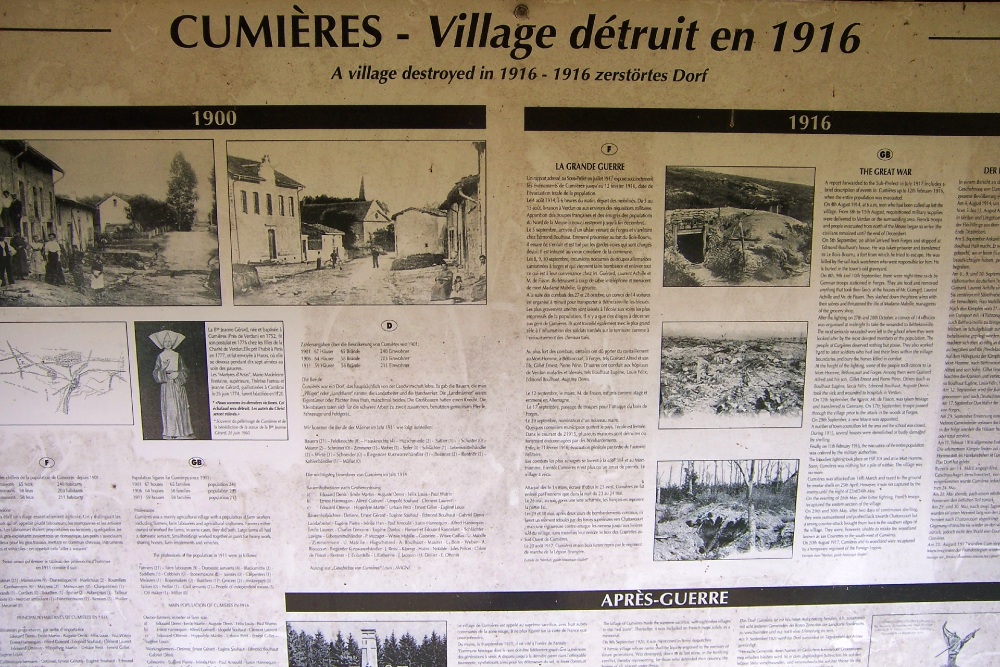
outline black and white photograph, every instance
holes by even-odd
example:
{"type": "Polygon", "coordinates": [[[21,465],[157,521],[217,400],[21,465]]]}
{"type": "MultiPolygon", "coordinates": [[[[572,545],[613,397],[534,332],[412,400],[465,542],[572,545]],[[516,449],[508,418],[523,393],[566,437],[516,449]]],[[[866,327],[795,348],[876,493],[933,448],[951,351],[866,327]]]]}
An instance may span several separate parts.
{"type": "Polygon", "coordinates": [[[742,460],[684,460],[658,461],[657,469],[654,544],[654,561],[679,561],[771,558],[792,558],[797,494],[799,477],[799,461],[794,459],[746,459],[742,460]]]}
{"type": "Polygon", "coordinates": [[[33,140],[0,140],[0,276],[0,306],[90,306],[221,305],[213,142],[204,140],[33,140]]]}
{"type": "Polygon", "coordinates": [[[5,424],[71,425],[82,424],[130,425],[134,423],[125,325],[121,323],[101,322],[54,323],[4,323],[0,336],[0,423],[5,424]]]}
{"type": "Polygon", "coordinates": [[[447,623],[443,621],[286,621],[288,667],[312,667],[321,665],[325,667],[447,667],[447,623]]]}
{"type": "Polygon", "coordinates": [[[167,322],[134,322],[143,440],[211,440],[211,427],[205,323],[198,321],[171,321],[167,322]]]}
{"type": "Polygon", "coordinates": [[[663,287],[732,286],[809,287],[812,258],[815,169],[810,167],[670,167],[666,169],[665,187],[663,287]]]}
{"type": "Polygon", "coordinates": [[[487,267],[485,193],[485,141],[231,141],[227,143],[228,189],[232,247],[234,298],[236,305],[360,305],[485,303],[487,267]]]}
{"type": "Polygon", "coordinates": [[[750,428],[754,427],[797,428],[802,426],[807,346],[807,322],[720,321],[716,322],[666,322],[662,326],[659,415],[659,428],[750,428]]]}
{"type": "Polygon", "coordinates": [[[939,613],[935,614],[890,614],[873,616],[868,667],[908,667],[912,665],[926,665],[930,667],[983,667],[996,664],[996,657],[1000,652],[1000,615],[993,613],[939,613]]]}

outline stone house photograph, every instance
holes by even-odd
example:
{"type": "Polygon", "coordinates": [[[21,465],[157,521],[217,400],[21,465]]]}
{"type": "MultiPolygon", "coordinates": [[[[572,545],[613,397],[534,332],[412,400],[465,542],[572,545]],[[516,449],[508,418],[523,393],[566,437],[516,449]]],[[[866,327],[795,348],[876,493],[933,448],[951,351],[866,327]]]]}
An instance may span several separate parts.
{"type": "Polygon", "coordinates": [[[31,140],[0,140],[0,224],[16,249],[14,278],[0,287],[0,305],[21,306],[152,305],[218,305],[221,301],[219,274],[213,141],[207,140],[31,140]]]}
{"type": "Polygon", "coordinates": [[[227,158],[227,166],[233,261],[235,265],[259,262],[300,262],[304,260],[301,248],[301,229],[299,193],[305,186],[293,178],[275,169],[268,155],[264,154],[258,159],[229,154],[227,158]]]}
{"type": "Polygon", "coordinates": [[[486,214],[482,187],[486,171],[485,141],[232,141],[228,142],[235,299],[236,304],[329,305],[484,303],[486,298],[486,214]],[[279,213],[290,210],[293,201],[297,217],[279,213]]]}

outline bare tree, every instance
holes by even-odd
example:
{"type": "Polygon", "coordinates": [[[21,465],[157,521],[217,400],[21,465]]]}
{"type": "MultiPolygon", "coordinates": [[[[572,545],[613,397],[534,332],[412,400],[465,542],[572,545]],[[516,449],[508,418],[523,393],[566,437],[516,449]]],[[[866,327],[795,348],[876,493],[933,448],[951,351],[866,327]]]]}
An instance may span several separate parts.
{"type": "Polygon", "coordinates": [[[750,534],[750,544],[749,549],[751,553],[757,551],[757,537],[756,514],[753,502],[753,496],[758,469],[758,462],[753,459],[741,462],[737,461],[733,461],[742,478],[746,491],[746,508],[748,529],[750,534]]]}

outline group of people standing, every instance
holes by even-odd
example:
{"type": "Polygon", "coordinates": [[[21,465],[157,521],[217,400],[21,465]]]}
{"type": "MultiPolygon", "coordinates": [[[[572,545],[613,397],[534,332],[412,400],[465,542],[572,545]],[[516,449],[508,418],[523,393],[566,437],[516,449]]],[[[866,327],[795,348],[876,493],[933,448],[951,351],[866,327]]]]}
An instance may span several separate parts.
{"type": "Polygon", "coordinates": [[[465,287],[462,275],[454,273],[453,269],[442,259],[441,264],[441,272],[435,277],[435,281],[431,295],[431,301],[445,301],[452,300],[456,302],[469,300],[474,301],[486,300],[486,254],[479,255],[479,265],[472,270],[470,277],[474,279],[468,294],[463,294],[465,287]]]}
{"type": "Polygon", "coordinates": [[[13,235],[0,238],[0,285],[5,286],[12,285],[18,280],[33,278],[40,279],[44,276],[46,282],[53,285],[64,285],[66,281],[62,261],[65,252],[53,233],[48,234],[48,240],[43,243],[39,236],[35,236],[30,243],[18,232],[13,235]]]}
{"type": "MultiPolygon", "coordinates": [[[[46,240],[37,234],[29,242],[21,232],[21,222],[23,207],[17,196],[8,190],[3,190],[0,200],[0,229],[4,235],[0,239],[0,285],[5,286],[14,284],[17,280],[42,279],[53,285],[62,285],[67,284],[62,262],[73,259],[69,250],[62,246],[54,233],[48,233],[46,240]]],[[[74,246],[74,251],[80,253],[74,246]]]]}

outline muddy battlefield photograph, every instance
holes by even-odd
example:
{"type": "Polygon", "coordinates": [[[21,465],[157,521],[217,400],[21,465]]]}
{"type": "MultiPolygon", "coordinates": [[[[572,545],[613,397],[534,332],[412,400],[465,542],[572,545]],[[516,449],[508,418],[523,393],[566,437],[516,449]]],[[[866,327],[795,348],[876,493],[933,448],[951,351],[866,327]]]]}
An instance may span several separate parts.
{"type": "Polygon", "coordinates": [[[698,428],[801,427],[804,401],[807,342],[807,322],[763,322],[745,321],[741,322],[667,322],[662,325],[659,419],[659,429],[698,428]]]}
{"type": "Polygon", "coordinates": [[[665,187],[663,287],[742,286],[809,287],[813,236],[813,216],[815,169],[803,167],[666,167],[665,187]]]}

